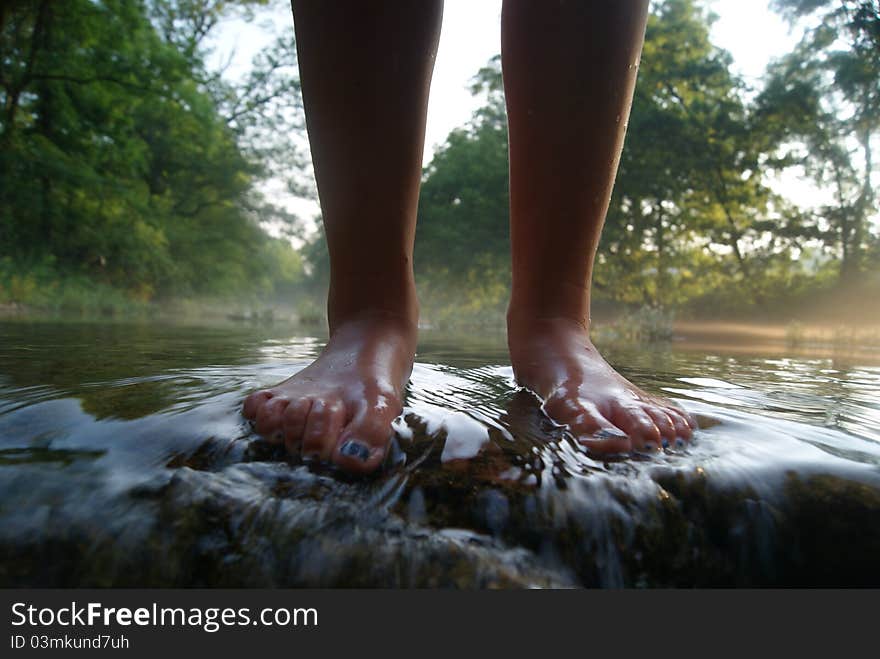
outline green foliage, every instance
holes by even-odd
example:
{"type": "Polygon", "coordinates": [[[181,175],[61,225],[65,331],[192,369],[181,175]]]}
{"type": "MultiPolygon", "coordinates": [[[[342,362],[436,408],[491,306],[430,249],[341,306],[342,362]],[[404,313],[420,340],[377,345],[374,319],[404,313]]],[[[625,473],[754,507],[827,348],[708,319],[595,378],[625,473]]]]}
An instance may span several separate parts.
{"type": "MultiPolygon", "coordinates": [[[[296,219],[265,202],[255,190],[275,148],[265,136],[285,123],[288,128],[299,126],[298,82],[289,70],[296,65],[290,35],[261,56],[249,78],[237,86],[204,69],[205,38],[227,11],[244,11],[262,2],[166,0],[72,0],[65,2],[18,2],[4,8],[0,25],[0,102],[0,254],[45,292],[28,296],[32,303],[80,294],[48,294],[44,270],[31,265],[48,263],[63,290],[116,290],[122,297],[141,302],[156,298],[283,292],[303,273],[297,254],[267,236],[260,226],[267,222],[293,227],[296,219]]],[[[296,149],[288,148],[286,164],[296,171],[296,149]]]]}
{"type": "Polygon", "coordinates": [[[607,343],[620,342],[628,343],[639,342],[660,342],[672,340],[675,317],[673,312],[656,307],[643,306],[635,310],[627,312],[610,324],[595,327],[591,333],[596,340],[607,343]]]}
{"type": "MultiPolygon", "coordinates": [[[[819,294],[832,295],[838,284],[839,263],[858,261],[861,273],[880,272],[880,240],[866,219],[875,207],[870,181],[870,140],[864,131],[875,125],[878,75],[876,2],[777,2],[800,15],[823,9],[825,20],[849,40],[829,39],[829,30],[808,33],[798,51],[771,71],[764,91],[758,96],[731,72],[731,56],[710,42],[711,17],[694,0],[668,0],[655,4],[649,21],[626,141],[597,259],[593,295],[594,302],[653,310],[676,306],[690,315],[790,314],[819,294]],[[837,181],[839,205],[807,211],[770,190],[767,173],[795,165],[805,166],[820,182],[837,181]],[[862,134],[862,172],[858,174],[858,157],[846,145],[862,134]],[[798,140],[801,154],[790,148],[798,140]]],[[[429,320],[470,316],[502,318],[509,278],[507,140],[500,61],[496,56],[477,74],[471,90],[486,100],[469,125],[453,131],[425,171],[420,201],[415,264],[429,320]]],[[[639,328],[644,318],[626,319],[639,328]]]]}
{"type": "Polygon", "coordinates": [[[710,19],[690,0],[670,0],[659,5],[649,20],[627,137],[601,248],[603,267],[597,271],[596,287],[606,296],[623,301],[655,305],[681,305],[724,281],[732,281],[759,300],[755,260],[786,252],[791,247],[786,241],[765,239],[777,223],[781,200],[775,199],[762,178],[762,133],[745,101],[745,85],[730,72],[730,55],[712,45],[709,39],[710,19]]]}
{"type": "MultiPolygon", "coordinates": [[[[792,245],[780,237],[766,242],[767,225],[774,221],[771,200],[779,207],[761,177],[761,135],[744,100],[744,86],[729,72],[730,56],[710,44],[708,17],[690,0],[667,0],[651,14],[626,143],[600,249],[594,284],[594,300],[639,305],[682,305],[732,281],[759,297],[751,260],[785,255],[792,245]]],[[[428,280],[429,303],[438,297],[434,290],[455,289],[458,306],[498,311],[494,297],[470,286],[481,268],[493,291],[507,284],[498,279],[509,256],[506,126],[499,58],[495,58],[474,78],[473,91],[487,98],[469,126],[453,131],[426,171],[420,200],[416,263],[421,281],[428,280]]]]}
{"type": "Polygon", "coordinates": [[[108,284],[94,281],[82,275],[62,276],[51,257],[30,263],[14,262],[8,257],[0,259],[0,304],[42,309],[55,313],[94,315],[142,314],[149,311],[143,301],[125,291],[108,284]]]}
{"type": "MultiPolygon", "coordinates": [[[[0,7],[0,302],[90,313],[117,313],[145,308],[156,299],[298,299],[301,317],[321,318],[329,276],[323,235],[294,252],[288,239],[303,236],[299,218],[268,200],[261,183],[282,176],[288,191],[311,195],[302,148],[304,126],[292,25],[257,56],[249,73],[235,83],[205,66],[212,32],[225,17],[250,15],[269,0],[13,0],[0,7]]],[[[880,252],[873,158],[880,121],[880,14],[876,0],[775,0],[773,6],[805,32],[797,49],[771,66],[759,94],[732,74],[730,56],[710,43],[711,17],[696,0],[667,0],[653,4],[626,142],[598,256],[593,296],[596,303],[649,310],[625,320],[634,327],[663,328],[670,307],[692,315],[791,314],[802,305],[845,300],[850,307],[880,292],[880,252]],[[833,202],[809,208],[779,197],[768,187],[768,174],[794,168],[833,193],[833,202]]],[[[440,325],[466,318],[494,324],[503,317],[510,283],[507,128],[499,57],[477,72],[471,89],[484,103],[467,125],[453,131],[423,173],[415,262],[426,320],[440,325]]]]}
{"type": "Polygon", "coordinates": [[[774,6],[795,24],[807,17],[813,18],[796,49],[771,67],[766,87],[758,101],[759,109],[778,146],[770,163],[778,168],[799,167],[820,186],[833,192],[833,202],[814,208],[801,209],[800,215],[805,237],[819,243],[839,260],[841,276],[847,283],[859,279],[867,272],[880,269],[874,248],[878,239],[871,227],[871,218],[878,212],[877,197],[874,189],[872,144],[880,130],[880,5],[874,0],[775,0],[774,6]]]}
{"type": "Polygon", "coordinates": [[[424,315],[433,324],[454,324],[457,318],[464,317],[481,322],[496,323],[503,317],[507,302],[510,273],[509,258],[509,217],[507,129],[500,73],[500,57],[495,57],[473,79],[472,92],[485,97],[486,103],[467,126],[453,131],[434,156],[424,173],[420,195],[415,254],[414,260],[424,315]]]}

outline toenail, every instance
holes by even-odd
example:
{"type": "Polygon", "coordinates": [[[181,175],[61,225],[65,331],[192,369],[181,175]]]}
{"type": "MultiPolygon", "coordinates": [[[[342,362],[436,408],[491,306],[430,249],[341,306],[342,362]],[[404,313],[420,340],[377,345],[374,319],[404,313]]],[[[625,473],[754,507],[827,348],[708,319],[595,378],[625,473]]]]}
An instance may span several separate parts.
{"type": "Polygon", "coordinates": [[[370,451],[368,447],[358,441],[350,440],[341,445],[340,450],[340,454],[350,457],[353,457],[365,462],[370,458],[370,451]]]}
{"type": "Polygon", "coordinates": [[[677,438],[675,442],[676,447],[684,447],[686,443],[683,439],[679,438],[677,438]]]}
{"type": "Polygon", "coordinates": [[[664,438],[662,441],[662,447],[665,448],[669,448],[670,445],[668,440],[664,438]]]}
{"type": "Polygon", "coordinates": [[[597,439],[625,438],[629,438],[627,434],[619,430],[615,429],[601,429],[592,434],[592,438],[597,439]]]}

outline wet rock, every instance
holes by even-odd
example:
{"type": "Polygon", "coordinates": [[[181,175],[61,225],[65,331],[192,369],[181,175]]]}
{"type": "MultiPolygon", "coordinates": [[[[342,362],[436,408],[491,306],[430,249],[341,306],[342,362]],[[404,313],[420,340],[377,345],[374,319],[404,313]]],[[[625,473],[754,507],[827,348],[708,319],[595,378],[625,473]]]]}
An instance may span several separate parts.
{"type": "Polygon", "coordinates": [[[816,474],[806,461],[781,471],[773,465],[747,479],[713,451],[636,462],[596,463],[580,457],[571,446],[544,444],[540,451],[522,451],[514,444],[498,447],[462,464],[441,463],[442,450],[430,437],[417,435],[404,451],[408,464],[372,479],[352,480],[273,457],[256,447],[238,453],[253,460],[227,464],[221,445],[196,444],[191,455],[132,487],[114,491],[99,459],[16,466],[16,484],[6,482],[0,507],[0,581],[7,586],[194,586],[535,587],[879,585],[876,559],[880,546],[880,485],[870,470],[853,473],[831,462],[816,474]],[[22,483],[39,478],[42,485],[28,494],[22,483]]]}
{"type": "Polygon", "coordinates": [[[275,463],[255,463],[235,466],[216,473],[178,468],[161,489],[142,488],[120,502],[64,511],[50,526],[45,519],[32,519],[28,533],[24,523],[5,525],[0,544],[0,580],[7,586],[177,586],[448,587],[469,588],[560,587],[574,585],[543,565],[530,553],[468,530],[442,532],[407,522],[372,503],[361,485],[347,485],[329,477],[275,463]],[[121,532],[109,521],[111,516],[147,522],[121,532]]]}
{"type": "MultiPolygon", "coordinates": [[[[397,434],[383,473],[362,480],[301,463],[256,437],[238,413],[245,392],[289,375],[290,363],[253,366],[253,355],[239,356],[241,341],[234,336],[232,353],[206,351],[207,336],[190,337],[179,350],[169,336],[167,357],[151,333],[137,354],[158,353],[142,366],[118,363],[139,337],[128,330],[115,350],[94,355],[101,368],[89,379],[74,373],[80,362],[45,340],[44,372],[35,372],[32,354],[12,360],[19,382],[7,389],[0,408],[0,586],[254,586],[509,588],[542,587],[880,586],[880,442],[801,421],[824,408],[812,399],[791,421],[783,413],[758,415],[717,405],[740,401],[794,409],[745,387],[725,388],[705,378],[706,363],[700,362],[696,393],[714,405],[688,400],[688,409],[707,422],[691,447],[613,462],[589,455],[543,415],[534,397],[514,388],[508,368],[416,365],[404,415],[394,423],[397,434]],[[206,355],[207,362],[180,368],[180,355],[206,355]],[[163,376],[152,373],[159,359],[163,376]]],[[[263,345],[288,357],[296,346],[287,341],[263,345]]],[[[298,357],[305,362],[318,342],[303,342],[298,357]]],[[[107,344],[84,332],[83,345],[107,344]]]]}

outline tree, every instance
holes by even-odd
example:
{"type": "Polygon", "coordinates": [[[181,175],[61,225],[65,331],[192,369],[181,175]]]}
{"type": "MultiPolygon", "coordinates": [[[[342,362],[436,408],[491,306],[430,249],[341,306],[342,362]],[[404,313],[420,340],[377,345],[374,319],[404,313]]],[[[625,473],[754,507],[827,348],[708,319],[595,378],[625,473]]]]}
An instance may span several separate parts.
{"type": "Polygon", "coordinates": [[[424,173],[419,204],[416,247],[414,259],[424,306],[436,318],[449,308],[474,315],[501,314],[506,304],[509,275],[509,218],[507,127],[500,71],[500,57],[496,57],[473,78],[471,92],[484,97],[486,102],[467,126],[453,131],[436,153],[424,173]]]}
{"type": "Polygon", "coordinates": [[[736,281],[760,301],[755,261],[763,255],[773,255],[788,248],[767,240],[773,198],[762,177],[762,146],[754,117],[746,104],[744,84],[730,72],[731,55],[711,44],[708,31],[712,19],[690,0],[666,0],[650,16],[627,136],[600,252],[603,267],[597,270],[597,287],[617,300],[655,304],[681,303],[724,284],[724,280],[736,281]]]}
{"type": "Polygon", "coordinates": [[[249,78],[235,85],[205,70],[203,42],[224,11],[251,7],[262,2],[229,3],[218,0],[153,0],[146,2],[73,0],[62,3],[43,0],[5,5],[0,24],[0,102],[0,259],[15,270],[50,269],[56,280],[74,274],[124,289],[139,300],[161,296],[270,291],[277,271],[279,285],[290,286],[294,255],[284,255],[260,226],[273,220],[293,227],[297,218],[268,204],[259,192],[259,181],[273,172],[271,153],[289,151],[285,162],[294,173],[302,168],[295,151],[268,139],[270,134],[288,135],[301,129],[292,29],[258,59],[249,78]]]}
{"type": "MultiPolygon", "coordinates": [[[[598,256],[593,300],[645,304],[678,304],[725,286],[736,286],[756,297],[763,295],[756,274],[758,260],[786,260],[791,243],[772,234],[773,222],[781,218],[785,207],[765,185],[760,164],[766,141],[744,99],[744,85],[730,73],[730,56],[712,45],[709,39],[710,18],[691,0],[668,0],[655,6],[650,19],[626,142],[598,256]]],[[[505,297],[495,285],[507,276],[508,242],[507,138],[499,57],[494,59],[475,78],[473,91],[487,99],[469,126],[454,131],[426,169],[420,204],[416,263],[426,280],[442,278],[447,286],[466,291],[471,282],[492,282],[492,300],[505,297]]]]}
{"type": "Polygon", "coordinates": [[[873,169],[874,145],[880,124],[880,5],[874,0],[775,0],[773,7],[796,25],[810,18],[798,47],[770,69],[768,82],[759,102],[768,123],[777,133],[776,140],[782,144],[776,155],[776,167],[802,167],[821,187],[832,189],[834,202],[804,211],[804,215],[815,236],[840,258],[840,275],[845,280],[853,280],[865,271],[871,243],[877,240],[870,232],[870,219],[878,211],[873,169]]]}

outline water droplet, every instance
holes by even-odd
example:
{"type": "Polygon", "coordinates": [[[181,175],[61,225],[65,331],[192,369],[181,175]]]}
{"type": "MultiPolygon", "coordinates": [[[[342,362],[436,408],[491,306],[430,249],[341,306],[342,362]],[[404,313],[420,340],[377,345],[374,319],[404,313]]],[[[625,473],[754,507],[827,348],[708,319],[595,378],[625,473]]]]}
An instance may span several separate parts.
{"type": "Polygon", "coordinates": [[[615,122],[618,123],[620,122],[620,116],[618,113],[615,118],[615,122]]]}

